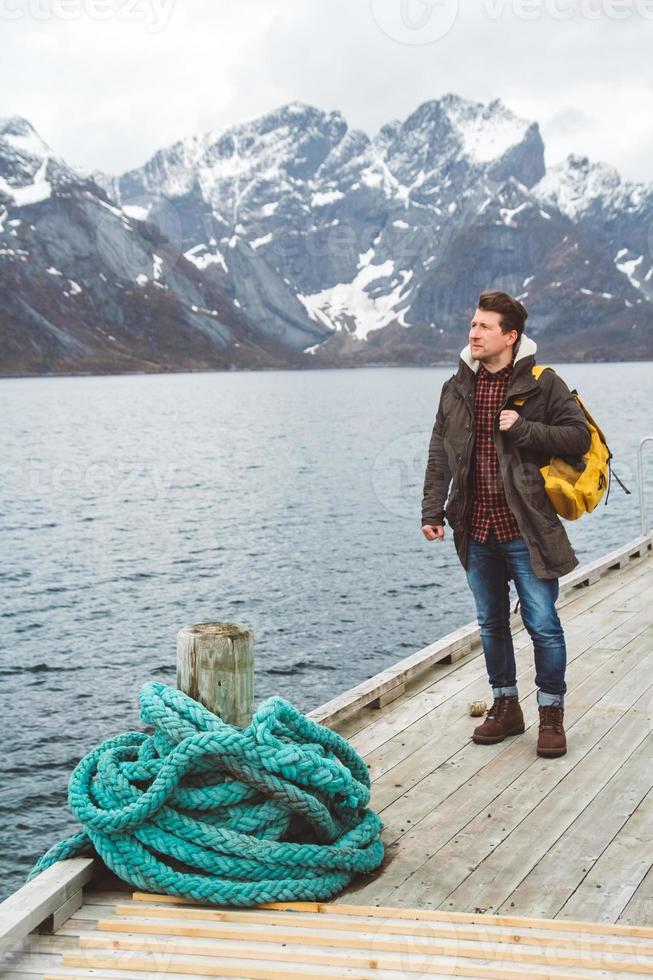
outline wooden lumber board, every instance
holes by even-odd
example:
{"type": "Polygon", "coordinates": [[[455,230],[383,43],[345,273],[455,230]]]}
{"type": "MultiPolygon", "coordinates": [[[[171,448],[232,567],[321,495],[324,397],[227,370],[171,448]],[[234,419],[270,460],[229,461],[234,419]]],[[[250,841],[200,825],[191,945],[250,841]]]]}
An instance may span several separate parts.
{"type": "MultiPolygon", "coordinates": [[[[389,844],[388,861],[370,881],[359,879],[335,899],[336,903],[347,903],[355,894],[365,902],[373,901],[393,905],[414,904],[405,889],[406,880],[443,846],[456,838],[462,827],[486,810],[501,793],[517,779],[530,778],[533,766],[541,775],[540,792],[552,787],[614,724],[614,710],[620,715],[641,696],[641,684],[646,687],[646,673],[652,653],[642,660],[642,651],[648,648],[642,639],[642,646],[623,653],[613,675],[591,674],[577,692],[581,703],[586,702],[594,706],[588,711],[584,706],[575,713],[572,704],[566,712],[570,751],[560,759],[542,760],[534,752],[535,732],[528,738],[528,732],[535,727],[535,704],[526,707],[525,718],[529,727],[526,734],[494,745],[480,746],[470,742],[448,766],[423,780],[381,814],[385,825],[384,838],[389,844]],[[486,753],[487,763],[480,768],[476,767],[480,752],[486,753]],[[476,770],[470,779],[465,768],[466,759],[476,770]]],[[[539,801],[531,800],[531,807],[539,801]]]]}
{"type": "Polygon", "coordinates": [[[372,956],[375,965],[369,977],[407,977],[411,974],[484,977],[653,976],[653,927],[497,914],[493,915],[371,906],[335,906],[331,903],[289,902],[268,903],[249,910],[209,906],[188,900],[136,892],[132,902],[116,906],[116,915],[101,923],[97,933],[80,937],[80,957],[66,957],[60,971],[76,966],[104,970],[116,966],[116,959],[97,958],[96,950],[127,954],[122,969],[149,972],[161,971],[163,956],[166,976],[183,975],[232,975],[218,970],[227,959],[235,970],[249,966],[254,972],[233,975],[269,977],[275,974],[256,972],[254,951],[269,969],[287,969],[289,976],[313,976],[309,965],[329,971],[362,966],[365,956],[372,956]],[[151,957],[135,965],[133,956],[149,952],[151,957]],[[202,970],[207,962],[214,963],[214,973],[202,970]],[[280,944],[285,958],[277,960],[278,951],[280,944]],[[192,944],[194,967],[188,960],[192,944]],[[350,929],[342,927],[350,919],[350,929]]]}
{"type": "Polygon", "coordinates": [[[92,955],[89,951],[79,954],[70,964],[48,972],[44,980],[77,980],[82,977],[93,977],[105,980],[142,980],[145,975],[159,980],[164,977],[168,980],[187,980],[188,975],[221,980],[238,977],[247,980],[288,980],[289,976],[295,980],[333,980],[339,976],[365,980],[406,980],[406,973],[379,971],[368,971],[349,969],[341,974],[337,968],[302,966],[293,967],[289,964],[277,961],[268,961],[263,965],[251,960],[225,960],[220,964],[202,961],[193,956],[167,963],[165,971],[146,957],[137,958],[138,954],[126,952],[97,952],[92,955]]]}
{"type": "Polygon", "coordinates": [[[296,965],[400,971],[409,974],[447,973],[452,966],[465,964],[478,970],[492,965],[512,969],[523,977],[549,970],[554,975],[572,972],[587,976],[612,975],[617,972],[635,975],[645,972],[653,976],[653,959],[622,951],[607,954],[600,948],[579,956],[578,950],[557,950],[551,946],[533,951],[518,944],[498,945],[483,941],[467,943],[438,941],[433,939],[400,939],[379,934],[341,935],[324,931],[315,936],[309,930],[275,929],[266,934],[260,927],[240,931],[234,928],[228,936],[225,929],[182,925],[168,919],[166,932],[151,933],[146,930],[147,922],[138,923],[128,935],[96,936],[82,942],[81,952],[92,956],[91,950],[119,950],[139,954],[150,953],[155,962],[173,965],[174,958],[186,956],[208,958],[216,964],[232,959],[247,959],[260,962],[278,961],[296,965]]]}
{"type": "MultiPolygon", "coordinates": [[[[406,980],[410,975],[405,969],[391,970],[377,968],[369,970],[342,966],[313,966],[298,964],[278,959],[274,961],[268,959],[262,967],[246,959],[217,962],[213,959],[196,957],[188,958],[177,957],[168,964],[166,976],[173,978],[185,976],[218,977],[239,977],[248,980],[299,980],[335,980],[339,978],[355,978],[359,980],[406,980]]],[[[70,973],[70,967],[92,965],[93,975],[99,977],[123,975],[133,977],[154,972],[160,977],[160,970],[153,970],[152,962],[146,958],[138,960],[131,954],[122,954],[125,969],[133,972],[122,974],[100,972],[106,970],[115,970],[121,961],[120,954],[96,954],[93,958],[80,956],[75,960],[68,956],[67,969],[63,974],[48,974],[45,980],[53,980],[57,977],[79,975],[70,973]]],[[[428,975],[438,975],[448,977],[473,977],[488,980],[522,980],[527,977],[537,980],[550,980],[554,976],[560,980],[578,980],[579,974],[546,972],[546,974],[480,966],[457,965],[441,966],[433,964],[428,975]]],[[[614,978],[623,974],[610,974],[614,978]]]]}
{"type": "Polygon", "coordinates": [[[94,860],[87,858],[75,858],[58,862],[47,869],[0,904],[0,955],[9,951],[34,929],[68,903],[91,878],[94,868],[94,860]]]}
{"type": "MultiPolygon", "coordinates": [[[[199,956],[209,956],[218,962],[234,958],[330,966],[354,966],[364,969],[402,970],[406,972],[443,973],[448,965],[464,964],[481,969],[491,965],[513,968],[523,976],[549,969],[553,975],[572,971],[581,975],[612,975],[616,972],[634,973],[633,964],[644,965],[653,976],[653,959],[636,950],[623,949],[608,954],[596,940],[592,950],[582,950],[582,964],[577,949],[559,949],[552,943],[533,948],[518,944],[499,944],[487,940],[479,929],[479,939],[469,942],[447,941],[437,937],[394,936],[384,925],[371,932],[367,928],[345,934],[338,930],[323,929],[319,931],[291,926],[266,928],[255,924],[249,926],[219,922],[184,922],[171,917],[155,921],[147,918],[115,920],[112,928],[88,938],[81,937],[80,953],[89,957],[99,948],[149,952],[160,966],[164,963],[173,968],[170,958],[189,950],[199,956]]],[[[73,965],[70,954],[66,954],[62,965],[73,965]]]]}
{"type": "MultiPolygon", "coordinates": [[[[653,959],[653,939],[620,935],[611,938],[586,936],[581,932],[574,934],[563,932],[554,935],[549,931],[515,927],[508,928],[483,922],[465,923],[423,920],[409,920],[394,915],[394,909],[386,909],[384,917],[367,915],[355,917],[341,914],[337,905],[327,914],[260,909],[250,910],[219,909],[206,907],[192,908],[153,903],[146,903],[139,908],[134,905],[122,905],[115,911],[126,921],[145,918],[155,922],[157,918],[191,924],[196,923],[221,924],[230,927],[249,925],[253,930],[268,927],[308,930],[311,935],[326,931],[341,935],[351,933],[360,934],[370,932],[389,937],[409,937],[415,940],[452,940],[458,943],[491,942],[498,944],[518,944],[521,948],[575,950],[581,938],[588,948],[595,951],[638,954],[653,959]]],[[[111,932],[112,919],[103,920],[101,931],[111,932]]],[[[93,936],[87,937],[81,936],[81,945],[92,945],[93,936]]],[[[160,928],[165,932],[165,922],[160,928]]]]}
{"type": "MultiPolygon", "coordinates": [[[[653,945],[653,929],[634,925],[602,925],[600,937],[591,935],[598,928],[595,923],[564,921],[558,924],[553,921],[507,915],[496,916],[394,907],[343,905],[307,902],[269,903],[245,910],[203,905],[192,901],[165,896],[134,893],[134,902],[145,903],[147,909],[140,914],[147,917],[149,909],[156,908],[163,918],[169,916],[185,905],[193,908],[198,921],[233,923],[247,920],[266,925],[281,924],[288,921],[276,917],[291,910],[296,927],[305,927],[312,922],[313,931],[324,929],[359,933],[371,930],[387,935],[410,935],[416,938],[452,938],[500,943],[515,943],[543,948],[549,946],[566,949],[578,948],[580,943],[601,946],[606,953],[612,950],[650,956],[653,945]],[[170,912],[170,904],[174,905],[174,912],[170,912]]],[[[121,911],[134,915],[134,907],[122,906],[121,911]]]]}
{"type": "Polygon", "coordinates": [[[284,969],[287,976],[342,976],[404,978],[413,975],[461,976],[520,978],[653,976],[653,930],[605,925],[600,933],[594,923],[541,921],[504,917],[453,916],[443,914],[438,921],[419,911],[350,907],[346,913],[325,903],[294,903],[295,912],[283,903],[271,903],[275,912],[268,906],[250,910],[217,909],[141,893],[133,902],[118,904],[115,915],[98,923],[98,932],[80,937],[80,951],[63,955],[60,969],[48,975],[57,976],[70,969],[153,973],[171,975],[274,977],[284,969]],[[503,942],[488,934],[487,927],[503,926],[503,942]],[[577,931],[584,937],[585,947],[579,951],[577,931]],[[341,928],[348,919],[355,928],[341,928]],[[526,925],[517,933],[519,923],[526,925]]]}

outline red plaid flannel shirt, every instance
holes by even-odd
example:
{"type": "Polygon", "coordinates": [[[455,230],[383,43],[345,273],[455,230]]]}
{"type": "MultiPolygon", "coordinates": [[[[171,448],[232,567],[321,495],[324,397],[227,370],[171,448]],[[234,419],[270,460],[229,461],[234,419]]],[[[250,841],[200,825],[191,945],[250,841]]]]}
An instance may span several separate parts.
{"type": "Polygon", "coordinates": [[[476,377],[474,404],[476,430],[472,474],[472,505],[469,527],[469,535],[477,541],[486,542],[491,528],[499,541],[506,542],[522,535],[513,514],[508,505],[499,471],[499,466],[493,435],[493,421],[505,399],[505,395],[512,377],[513,366],[512,362],[493,374],[481,364],[476,377]]]}

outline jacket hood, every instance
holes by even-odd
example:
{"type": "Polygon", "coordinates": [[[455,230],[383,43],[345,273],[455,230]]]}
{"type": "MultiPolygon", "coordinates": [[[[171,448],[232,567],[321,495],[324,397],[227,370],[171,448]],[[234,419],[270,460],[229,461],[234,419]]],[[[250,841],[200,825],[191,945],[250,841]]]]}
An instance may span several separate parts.
{"type": "MultiPolygon", "coordinates": [[[[513,365],[525,357],[536,354],[537,346],[536,342],[529,337],[523,332],[520,339],[515,346],[515,352],[513,360],[513,365]]],[[[475,374],[478,370],[480,365],[480,360],[473,357],[471,353],[471,345],[469,344],[460,352],[460,357],[475,374]]]]}

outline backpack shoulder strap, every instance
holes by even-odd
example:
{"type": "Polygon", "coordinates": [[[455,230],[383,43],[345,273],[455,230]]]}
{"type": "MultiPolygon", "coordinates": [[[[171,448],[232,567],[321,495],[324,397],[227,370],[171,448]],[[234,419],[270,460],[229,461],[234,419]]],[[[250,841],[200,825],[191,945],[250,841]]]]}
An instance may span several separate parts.
{"type": "Polygon", "coordinates": [[[532,365],[532,375],[538,380],[543,371],[548,370],[554,370],[551,366],[545,365],[532,365]]]}

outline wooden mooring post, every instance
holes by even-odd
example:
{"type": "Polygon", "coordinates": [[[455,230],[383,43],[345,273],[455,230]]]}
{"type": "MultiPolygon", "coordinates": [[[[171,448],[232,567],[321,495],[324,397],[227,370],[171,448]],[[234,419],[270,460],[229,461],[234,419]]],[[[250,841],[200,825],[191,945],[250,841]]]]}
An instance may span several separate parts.
{"type": "Polygon", "coordinates": [[[227,723],[243,728],[250,723],[253,711],[254,685],[254,641],[252,629],[239,624],[225,622],[221,623],[202,623],[184,627],[177,633],[177,688],[201,703],[227,723]]]}

